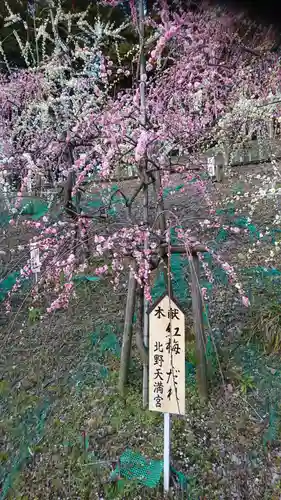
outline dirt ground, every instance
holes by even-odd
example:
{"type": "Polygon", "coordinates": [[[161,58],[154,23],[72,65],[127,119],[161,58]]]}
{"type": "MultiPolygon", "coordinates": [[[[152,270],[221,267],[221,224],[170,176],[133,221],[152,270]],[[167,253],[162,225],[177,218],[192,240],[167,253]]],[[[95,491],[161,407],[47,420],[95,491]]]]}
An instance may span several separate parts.
{"type": "MultiPolygon", "coordinates": [[[[118,292],[113,292],[110,277],[99,282],[82,282],[77,285],[76,294],[69,309],[37,321],[28,311],[28,289],[17,297],[12,317],[7,317],[2,310],[0,338],[0,444],[0,499],[122,499],[163,498],[162,487],[147,489],[136,481],[110,481],[110,476],[124,450],[131,449],[150,459],[161,459],[163,447],[163,417],[142,409],[141,382],[141,364],[135,346],[130,374],[130,387],[124,401],[116,393],[128,273],[124,272],[118,292]]],[[[281,391],[280,356],[266,355],[260,345],[247,343],[242,334],[251,312],[242,305],[236,289],[220,279],[220,272],[207,302],[209,325],[207,330],[217,344],[218,356],[214,360],[214,372],[210,373],[210,397],[207,405],[200,402],[192,372],[186,388],[186,414],[184,418],[173,417],[171,450],[173,467],[187,477],[187,489],[182,493],[177,482],[173,483],[172,498],[240,500],[246,499],[281,500],[281,442],[278,395],[281,391]]],[[[265,264],[265,257],[272,247],[272,243],[266,243],[249,253],[254,247],[248,231],[228,232],[226,237],[218,242],[218,232],[222,226],[229,226],[234,217],[248,217],[251,203],[246,193],[264,186],[263,175],[272,176],[270,166],[235,167],[223,184],[209,183],[208,194],[214,208],[220,210],[228,208],[227,213],[218,214],[219,228],[210,228],[203,222],[209,218],[205,194],[192,184],[187,190],[167,195],[166,206],[182,227],[191,229],[198,239],[218,251],[221,258],[235,266],[240,280],[246,280],[239,270],[265,264]],[[231,203],[235,205],[236,213],[228,213],[231,203]]],[[[271,200],[261,200],[251,218],[254,225],[264,232],[267,226],[272,225],[276,210],[271,200]]],[[[110,232],[126,223],[125,208],[120,208],[117,218],[111,220],[110,232]]],[[[187,361],[194,365],[194,341],[189,339],[187,345],[187,361]]],[[[4,239],[10,245],[22,236],[5,229],[4,239]]],[[[181,176],[173,176],[174,187],[186,182],[181,176]]],[[[125,183],[122,187],[126,193],[134,192],[132,183],[125,183]]],[[[267,265],[278,267],[278,252],[267,265]]],[[[17,255],[13,255],[10,266],[16,267],[17,255]]],[[[142,207],[138,204],[135,214],[139,219],[142,207]]],[[[188,269],[185,277],[188,288],[188,269]]]]}

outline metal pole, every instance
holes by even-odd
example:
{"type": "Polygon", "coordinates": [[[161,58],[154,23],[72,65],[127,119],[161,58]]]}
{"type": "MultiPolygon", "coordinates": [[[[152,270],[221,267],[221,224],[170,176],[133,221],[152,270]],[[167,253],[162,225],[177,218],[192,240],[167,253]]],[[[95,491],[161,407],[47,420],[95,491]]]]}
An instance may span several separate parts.
{"type": "Polygon", "coordinates": [[[164,493],[169,493],[169,489],[170,469],[170,414],[168,413],[164,413],[164,493]]]}
{"type": "MultiPolygon", "coordinates": [[[[141,120],[141,123],[144,127],[146,124],[146,73],[146,67],[144,51],[144,18],[145,14],[144,9],[144,0],[139,0],[139,35],[140,57],[140,80],[139,84],[140,94],[141,120]]],[[[144,297],[144,311],[143,334],[144,347],[148,347],[148,332],[149,328],[148,309],[148,302],[144,297]]],[[[144,363],[143,368],[143,406],[145,409],[148,405],[148,365],[144,363]]],[[[144,224],[148,226],[148,187],[145,183],[143,190],[143,200],[144,220],[144,224]]],[[[147,163],[145,160],[143,167],[144,180],[146,181],[146,175],[147,163]]],[[[144,250],[148,250],[148,241],[145,239],[144,246],[144,250]]]]}
{"type": "Polygon", "coordinates": [[[144,127],[146,124],[146,95],[145,97],[146,89],[146,65],[144,51],[144,4],[143,0],[139,0],[139,34],[140,56],[140,81],[139,85],[140,93],[141,117],[141,123],[144,127]]]}

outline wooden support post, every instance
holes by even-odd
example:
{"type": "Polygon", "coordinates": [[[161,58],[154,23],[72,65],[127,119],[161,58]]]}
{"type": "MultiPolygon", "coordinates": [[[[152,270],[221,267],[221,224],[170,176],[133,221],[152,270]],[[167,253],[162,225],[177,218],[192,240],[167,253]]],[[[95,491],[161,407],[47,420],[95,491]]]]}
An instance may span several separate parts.
{"type": "Polygon", "coordinates": [[[274,124],[273,119],[270,119],[268,125],[268,130],[269,138],[271,141],[274,137],[274,124]]]}
{"type": "Polygon", "coordinates": [[[223,182],[224,174],[224,157],[222,153],[220,153],[216,156],[215,165],[215,173],[216,181],[220,183],[223,182]]]}
{"type": "Polygon", "coordinates": [[[205,401],[208,396],[207,373],[207,369],[205,351],[205,341],[203,317],[203,305],[199,282],[200,272],[198,253],[194,253],[190,259],[191,283],[192,306],[194,325],[195,338],[196,342],[197,364],[197,378],[200,398],[205,401]]]}
{"type": "MultiPolygon", "coordinates": [[[[166,234],[167,226],[165,212],[165,206],[163,197],[162,192],[162,186],[160,170],[155,173],[155,183],[153,183],[155,200],[157,205],[157,210],[158,222],[157,226],[161,231],[162,238],[166,234]]],[[[169,273],[168,266],[168,256],[167,254],[168,250],[168,246],[165,247],[161,245],[160,250],[160,256],[162,260],[161,266],[164,276],[166,287],[168,290],[168,277],[169,273]]]]}
{"type": "Polygon", "coordinates": [[[122,397],[125,395],[125,391],[126,385],[128,381],[128,375],[129,365],[131,354],[131,349],[133,329],[133,318],[135,309],[136,295],[136,287],[137,283],[134,276],[134,271],[130,270],[128,286],[127,302],[126,304],[125,317],[122,347],[120,364],[119,381],[119,391],[122,397]]]}
{"type": "Polygon", "coordinates": [[[230,166],[229,165],[230,155],[229,150],[229,146],[226,144],[224,144],[223,153],[224,163],[224,167],[230,166]]]}
{"type": "Polygon", "coordinates": [[[35,196],[41,196],[42,194],[42,177],[37,172],[35,175],[34,184],[35,184],[34,188],[35,192],[35,196]]]}
{"type": "Polygon", "coordinates": [[[153,184],[154,190],[155,200],[157,205],[158,225],[158,226],[163,236],[166,231],[167,227],[166,225],[165,208],[164,201],[162,193],[162,188],[161,175],[159,169],[155,174],[155,183],[153,184]]]}
{"type": "Polygon", "coordinates": [[[138,301],[137,321],[136,330],[136,345],[140,355],[143,365],[148,366],[148,349],[144,344],[143,336],[144,314],[144,288],[139,285],[138,286],[138,291],[137,295],[139,300],[138,301]]]}

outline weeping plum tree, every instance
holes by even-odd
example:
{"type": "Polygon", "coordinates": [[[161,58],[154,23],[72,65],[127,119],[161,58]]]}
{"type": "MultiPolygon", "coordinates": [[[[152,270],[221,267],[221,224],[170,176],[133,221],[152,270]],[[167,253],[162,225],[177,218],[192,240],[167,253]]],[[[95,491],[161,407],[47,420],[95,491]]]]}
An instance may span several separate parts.
{"type": "MultiPolygon", "coordinates": [[[[160,26],[150,17],[145,24],[157,29],[156,45],[148,53],[146,68],[144,68],[144,32],[143,3],[139,2],[139,17],[138,19],[132,2],[132,16],[139,29],[140,39],[140,79],[139,94],[135,94],[140,110],[139,123],[143,126],[136,148],[135,159],[139,161],[138,170],[143,179],[154,184],[160,215],[160,247],[165,244],[167,229],[164,213],[164,206],[161,190],[163,182],[167,182],[172,170],[170,159],[170,152],[178,147],[189,155],[185,167],[181,171],[200,165],[199,155],[210,146],[225,147],[233,143],[233,131],[226,127],[223,118],[226,113],[230,114],[230,124],[235,124],[235,132],[239,142],[246,127],[249,134],[261,130],[268,132],[268,124],[272,116],[272,104],[268,102],[268,87],[264,87],[264,78],[273,70],[270,76],[270,91],[278,95],[278,67],[276,57],[270,52],[275,42],[267,37],[268,51],[259,49],[260,44],[265,42],[265,31],[255,32],[255,38],[248,37],[251,28],[243,26],[243,19],[218,10],[209,9],[204,4],[198,10],[190,9],[185,12],[180,9],[177,14],[170,14],[165,2],[161,2],[160,26]],[[248,108],[245,113],[237,113],[237,102],[239,108],[248,108]],[[261,103],[267,105],[265,110],[259,111],[261,103]]],[[[123,343],[124,364],[120,379],[121,387],[126,383],[128,361],[131,344],[130,340],[133,304],[134,282],[129,280],[130,286],[128,295],[126,324],[128,328],[123,343]]],[[[197,248],[186,233],[183,238],[185,252],[190,256],[197,248]]],[[[169,245],[158,250],[158,259],[165,262],[171,249],[169,245]]],[[[233,268],[226,263],[221,262],[233,282],[236,278],[233,268]]],[[[249,303],[240,284],[235,283],[245,305],[249,303]]],[[[147,341],[147,313],[144,309],[144,341],[147,341]]],[[[144,207],[147,208],[147,191],[144,185],[144,207]]],[[[144,216],[146,227],[149,225],[148,214],[145,209],[144,216]]],[[[201,380],[201,390],[206,393],[206,384],[201,380]]],[[[144,390],[147,383],[147,375],[144,379],[144,390]]],[[[144,244],[144,253],[150,247],[144,244]]],[[[179,247],[172,249],[176,252],[181,252],[179,247]]],[[[145,299],[150,299],[149,290],[145,299]]],[[[210,213],[215,212],[210,206],[210,213]]],[[[116,5],[116,1],[108,3],[116,5]]],[[[147,393],[143,399],[147,401],[147,393]]]]}
{"type": "MultiPolygon", "coordinates": [[[[176,231],[181,244],[174,249],[170,242],[170,227],[174,222],[170,213],[167,224],[162,189],[170,183],[174,172],[197,177],[196,187],[205,197],[212,223],[217,224],[214,208],[208,197],[208,184],[198,176],[203,168],[202,155],[210,146],[227,147],[235,142],[234,136],[239,137],[248,125],[265,135],[280,91],[278,56],[270,50],[274,40],[261,29],[253,34],[252,29],[242,17],[203,4],[195,9],[187,6],[171,13],[165,1],[161,1],[154,11],[145,16],[143,2],[130,0],[131,22],[139,35],[135,64],[137,73],[131,89],[112,91],[119,75],[127,71],[120,61],[116,66],[103,52],[103,37],[112,37],[118,43],[122,30],[101,33],[93,42],[80,37],[64,52],[58,41],[53,54],[45,58],[37,67],[3,77],[1,87],[2,153],[1,164],[4,171],[17,167],[21,181],[11,223],[32,226],[36,232],[33,241],[41,250],[42,272],[32,292],[35,301],[52,289],[56,291],[56,298],[47,309],[48,313],[67,307],[74,290],[73,277],[89,265],[88,256],[107,256],[111,262],[110,268],[105,264],[93,270],[98,275],[112,274],[112,284],[118,288],[121,273],[129,259],[130,274],[120,378],[121,391],[127,381],[127,369],[131,345],[132,321],[137,289],[140,297],[140,324],[145,336],[138,332],[137,343],[144,362],[144,400],[147,400],[147,305],[151,299],[150,290],[150,272],[162,264],[167,271],[167,260],[171,252],[186,253],[191,260],[193,253],[205,249],[190,232],[188,227],[176,231]],[[99,216],[106,222],[107,209],[111,206],[111,195],[105,198],[103,213],[85,214],[77,201],[77,194],[82,193],[88,181],[92,187],[99,187],[133,167],[139,183],[131,197],[119,189],[127,210],[127,223],[116,232],[97,231],[96,221],[99,216]],[[38,222],[27,221],[20,216],[19,205],[28,181],[28,171],[45,176],[55,169],[64,193],[64,215],[58,223],[48,214],[38,222]],[[149,213],[148,187],[153,186],[155,210],[149,213]],[[142,193],[143,213],[142,219],[133,208],[142,193]],[[184,154],[185,162],[171,160],[174,150],[180,150],[184,154]],[[77,252],[78,242],[85,248],[83,260],[77,252]]],[[[246,307],[249,302],[232,266],[214,255],[236,287],[246,307]]],[[[7,312],[11,310],[11,296],[31,273],[28,261],[6,302],[7,312]]],[[[102,2],[115,7],[117,0],[102,2]]]]}

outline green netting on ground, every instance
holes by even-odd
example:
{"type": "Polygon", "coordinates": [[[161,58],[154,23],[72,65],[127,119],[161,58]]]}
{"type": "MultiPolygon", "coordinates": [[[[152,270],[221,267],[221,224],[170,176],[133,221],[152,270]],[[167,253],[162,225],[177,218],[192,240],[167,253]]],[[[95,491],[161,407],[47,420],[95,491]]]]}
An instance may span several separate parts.
{"type": "MultiPolygon", "coordinates": [[[[249,345],[247,349],[243,346],[237,348],[234,354],[235,362],[240,366],[245,374],[249,373],[254,379],[255,387],[247,396],[258,413],[269,415],[269,425],[264,437],[265,444],[274,440],[280,420],[278,403],[281,392],[281,375],[279,363],[272,358],[268,361],[260,351],[254,345],[249,345]]],[[[2,485],[0,500],[4,500],[19,471],[32,457],[33,449],[43,436],[44,428],[51,406],[48,401],[36,409],[30,409],[30,415],[24,414],[20,417],[20,422],[14,422],[8,456],[0,462],[0,481],[2,485]]],[[[110,370],[106,359],[113,357],[120,358],[120,340],[121,332],[115,330],[109,325],[104,325],[103,328],[97,329],[91,334],[86,356],[69,375],[68,382],[70,389],[74,387],[78,392],[83,390],[86,386],[93,386],[109,376],[110,370]]],[[[141,455],[132,450],[126,450],[119,460],[119,465],[115,473],[119,473],[126,480],[135,480],[148,487],[156,487],[160,480],[163,470],[162,461],[152,459],[147,460],[141,455]]],[[[173,293],[185,310],[189,308],[191,299],[188,284],[189,263],[187,257],[173,254],[171,258],[173,293]]],[[[257,267],[244,269],[241,274],[246,283],[249,294],[258,288],[262,290],[265,280],[269,278],[276,281],[276,286],[280,288],[281,273],[276,269],[257,267]]],[[[235,211],[230,207],[224,212],[232,219],[231,224],[248,229],[253,238],[259,238],[259,230],[244,217],[235,217],[235,211]]],[[[215,278],[215,283],[228,284],[227,274],[216,264],[211,254],[205,254],[205,259],[215,278]]],[[[163,272],[159,274],[158,278],[151,293],[154,301],[166,291],[163,272]]],[[[194,359],[187,359],[186,364],[186,384],[195,384],[195,363],[194,359]]],[[[14,284],[15,276],[10,275],[5,282],[0,283],[0,301],[14,284]]],[[[214,355],[214,349],[212,339],[208,335],[206,350],[208,359],[212,359],[214,355]]],[[[89,200],[89,208],[100,207],[102,203],[101,196],[89,200]]],[[[0,413],[9,411],[6,398],[1,398],[0,403],[0,413]]],[[[202,277],[201,286],[207,288],[210,293],[214,286],[202,277]]],[[[182,486],[186,484],[187,478],[179,473],[173,472],[177,475],[179,482],[182,486]]],[[[222,233],[217,238],[217,244],[228,239],[228,233],[222,233]]],[[[82,276],[76,280],[97,281],[98,277],[82,276]]],[[[177,244],[175,231],[172,231],[172,243],[177,244]]],[[[122,200],[116,193],[117,204],[123,204],[122,200]]],[[[278,230],[272,231],[273,242],[278,230]]],[[[43,207],[36,212],[42,214],[43,207]]]]}
{"type": "MultiPolygon", "coordinates": [[[[111,355],[119,359],[121,350],[120,339],[121,332],[118,332],[109,325],[105,325],[94,331],[90,336],[90,340],[87,354],[74,371],[69,373],[68,383],[70,387],[75,387],[76,391],[82,391],[87,386],[94,386],[101,381],[108,377],[110,372],[107,366],[107,360],[111,355]]],[[[19,454],[16,457],[11,454],[0,472],[0,480],[4,484],[1,494],[0,500],[6,498],[7,493],[21,468],[28,462],[32,455],[32,447],[39,439],[29,420],[25,421],[26,429],[21,428],[22,434],[25,438],[20,442],[14,441],[11,449],[19,450],[19,454]]],[[[140,481],[143,485],[153,488],[159,483],[163,470],[163,465],[161,461],[148,460],[132,450],[127,450],[120,458],[121,476],[127,480],[132,479],[136,481],[140,481]],[[144,476],[144,469],[146,473],[144,476]]],[[[185,302],[189,292],[185,284],[184,274],[187,259],[183,259],[179,256],[173,256],[172,261],[172,268],[174,288],[177,298],[182,301],[185,302]]],[[[195,372],[194,365],[187,361],[186,364],[186,376],[189,383],[194,383],[195,379],[195,372]]],[[[165,285],[161,275],[153,290],[153,295],[162,294],[165,290],[165,285]]],[[[178,481],[181,485],[185,483],[185,477],[174,471],[174,474],[178,477],[178,481]]],[[[40,432],[43,432],[44,422],[41,418],[40,432]]],[[[93,278],[83,275],[80,279],[87,280],[93,278]]],[[[173,241],[176,239],[173,233],[173,241]]],[[[25,418],[23,415],[23,422],[25,418]]],[[[46,419],[47,413],[44,418],[46,419]]]]}
{"type": "Polygon", "coordinates": [[[242,368],[243,377],[252,377],[251,389],[247,394],[247,399],[262,419],[267,418],[268,424],[263,436],[264,445],[275,442],[278,438],[281,420],[280,393],[281,395],[281,381],[280,356],[266,356],[259,346],[252,343],[248,347],[242,346],[238,346],[234,353],[234,359],[238,365],[242,368]]]}
{"type": "Polygon", "coordinates": [[[243,194],[244,192],[244,185],[240,182],[239,182],[235,184],[232,189],[232,194],[236,195],[237,194],[243,194]]]}
{"type": "MultiPolygon", "coordinates": [[[[122,480],[130,480],[138,483],[148,488],[155,488],[159,485],[163,472],[163,460],[158,460],[148,459],[141,454],[128,449],[121,455],[118,465],[111,474],[111,481],[121,477],[121,488],[122,486],[122,480]]],[[[182,490],[186,490],[188,479],[184,474],[171,467],[171,472],[182,490]]]]}
{"type": "MultiPolygon", "coordinates": [[[[190,294],[186,279],[187,275],[188,262],[188,258],[177,254],[172,254],[171,259],[171,266],[172,282],[173,294],[176,299],[182,304],[186,306],[189,298],[190,301],[190,294]]],[[[154,284],[152,291],[152,297],[154,301],[158,299],[166,290],[164,275],[163,270],[159,274],[157,279],[154,284]]],[[[175,229],[172,229],[171,234],[171,244],[176,244],[177,240],[176,236],[175,229]]]]}
{"type": "MultiPolygon", "coordinates": [[[[23,197],[18,210],[21,215],[31,217],[34,221],[38,220],[49,212],[49,204],[47,201],[36,198],[27,198],[23,197]]],[[[8,225],[10,221],[13,217],[7,210],[1,212],[0,219],[0,227],[4,227],[8,225]]],[[[10,200],[11,204],[11,208],[15,206],[16,198],[14,200],[10,200]]],[[[56,215],[58,216],[60,212],[56,215]]]]}
{"type": "Polygon", "coordinates": [[[82,200],[83,211],[86,213],[90,213],[91,211],[100,209],[100,208],[108,206],[109,200],[111,200],[111,208],[107,211],[108,215],[113,216],[117,216],[117,211],[119,206],[125,206],[125,201],[121,194],[118,191],[118,185],[114,185],[110,188],[106,188],[102,189],[99,193],[92,194],[87,197],[86,201],[82,200]]]}
{"type": "MultiPolygon", "coordinates": [[[[14,415],[15,409],[11,408],[11,411],[13,427],[11,431],[13,438],[13,449],[16,450],[16,455],[0,452],[1,459],[0,462],[0,500],[4,500],[22,468],[24,466],[31,460],[34,453],[34,448],[41,440],[43,436],[45,425],[50,409],[50,403],[46,401],[37,406],[35,409],[27,410],[23,415],[14,415]]],[[[0,398],[0,404],[1,416],[3,413],[5,404],[0,398]]]]}
{"type": "MultiPolygon", "coordinates": [[[[5,452],[0,451],[0,500],[5,500],[10,489],[13,485],[23,467],[27,465],[32,458],[36,447],[44,436],[44,430],[47,419],[52,407],[55,402],[47,401],[36,405],[37,397],[30,396],[30,408],[26,411],[22,412],[20,408],[21,402],[14,399],[17,397],[11,393],[9,387],[5,387],[0,381],[0,415],[11,415],[10,421],[8,441],[5,445],[5,452]]],[[[107,359],[110,355],[118,357],[121,349],[119,340],[120,336],[120,332],[116,332],[110,325],[105,325],[90,335],[87,354],[77,366],[74,370],[70,371],[66,383],[70,391],[74,388],[78,394],[88,386],[94,387],[108,376],[110,372],[107,366],[107,359]]]]}
{"type": "Polygon", "coordinates": [[[80,363],[73,373],[70,373],[69,383],[77,389],[77,390],[82,391],[85,386],[92,386],[96,385],[98,381],[107,378],[110,372],[107,366],[106,367],[108,357],[113,356],[119,359],[121,351],[120,341],[119,340],[121,332],[114,330],[111,325],[105,325],[101,328],[96,329],[94,333],[90,334],[90,342],[87,349],[88,351],[86,356],[80,363]]]}
{"type": "MultiPolygon", "coordinates": [[[[20,272],[18,271],[14,271],[1,280],[0,278],[0,304],[7,296],[8,292],[10,292],[15,284],[17,279],[20,278],[20,272]]],[[[21,280],[21,290],[25,290],[30,286],[31,282],[29,278],[24,278],[22,279],[21,280]]]]}
{"type": "MultiPolygon", "coordinates": [[[[244,229],[248,231],[250,243],[259,240],[264,232],[251,222],[249,218],[245,216],[235,216],[235,209],[234,204],[229,204],[226,209],[220,209],[216,210],[216,215],[224,215],[228,217],[227,224],[231,227],[235,227],[240,229],[244,229]]],[[[281,228],[271,228],[267,230],[269,234],[265,237],[263,234],[263,241],[266,241],[274,245],[276,241],[280,240],[281,228]]],[[[217,244],[226,241],[230,236],[228,230],[222,227],[218,231],[215,240],[216,243],[213,247],[213,250],[219,246],[217,244]]]]}
{"type": "Polygon", "coordinates": [[[183,187],[184,189],[184,184],[181,184],[175,187],[171,187],[165,188],[163,190],[163,195],[164,199],[171,193],[177,192],[181,190],[183,187]]]}
{"type": "Polygon", "coordinates": [[[92,335],[92,344],[94,348],[98,358],[103,357],[104,359],[105,354],[113,354],[119,358],[121,351],[120,344],[118,340],[117,335],[116,329],[109,325],[107,325],[102,329],[96,330],[92,335]]]}
{"type": "MultiPolygon", "coordinates": [[[[250,380],[250,388],[247,392],[247,399],[256,416],[259,415],[261,419],[266,418],[268,423],[263,436],[264,445],[274,442],[277,438],[280,428],[281,417],[280,406],[281,383],[280,356],[267,356],[260,346],[251,341],[246,346],[244,342],[233,347],[234,352],[233,357],[234,362],[241,372],[242,379],[250,380]]],[[[280,291],[281,287],[281,272],[272,266],[268,268],[260,266],[249,267],[238,270],[245,290],[251,304],[262,308],[265,301],[273,300],[273,305],[281,305],[280,291]]],[[[226,209],[217,211],[218,215],[228,216],[227,225],[248,230],[249,242],[254,242],[260,239],[262,231],[246,217],[240,216],[235,216],[235,207],[230,205],[226,209]]],[[[205,258],[215,278],[215,283],[222,283],[227,284],[228,280],[226,273],[217,267],[213,260],[212,255],[206,253],[205,258]]],[[[262,239],[273,245],[280,239],[280,228],[270,228],[267,236],[262,239]]],[[[219,229],[213,249],[216,250],[222,242],[227,241],[230,235],[223,227],[219,229]]],[[[242,188],[238,185],[235,189],[237,193],[242,192],[242,188]]]]}
{"type": "Polygon", "coordinates": [[[34,220],[38,220],[42,217],[47,214],[49,207],[49,206],[48,202],[34,198],[34,199],[22,201],[20,209],[20,213],[23,215],[32,216],[33,221],[34,220]]]}
{"type": "Polygon", "coordinates": [[[2,211],[0,215],[0,227],[3,228],[9,225],[9,223],[11,219],[11,217],[7,211],[2,211]]]}
{"type": "Polygon", "coordinates": [[[19,272],[15,271],[2,280],[0,280],[0,302],[4,300],[7,294],[12,288],[16,282],[17,279],[19,275],[19,272]]]}
{"type": "Polygon", "coordinates": [[[163,196],[164,200],[168,195],[172,193],[178,192],[185,187],[186,184],[192,184],[197,182],[200,180],[205,180],[209,177],[207,173],[201,172],[198,176],[194,177],[186,182],[185,183],[185,184],[182,183],[176,186],[164,188],[163,191],[163,196]]]}
{"type": "Polygon", "coordinates": [[[120,456],[119,463],[114,472],[112,476],[118,474],[123,478],[127,480],[132,480],[136,481],[145,486],[151,488],[155,488],[158,484],[160,480],[163,470],[163,460],[153,460],[147,459],[140,454],[128,449],[120,456]]]}
{"type": "MultiPolygon", "coordinates": [[[[228,278],[227,274],[222,267],[219,267],[213,257],[211,253],[210,253],[205,252],[203,257],[206,264],[207,264],[208,268],[211,272],[212,276],[214,280],[214,284],[221,284],[227,286],[228,284],[228,278]]],[[[203,279],[201,283],[203,285],[202,286],[206,287],[208,291],[212,290],[214,285],[211,283],[206,280],[208,279],[203,279]]]]}
{"type": "Polygon", "coordinates": [[[241,269],[241,275],[245,283],[245,287],[246,291],[251,303],[255,304],[258,299],[263,297],[263,293],[267,293],[267,299],[269,294],[273,297],[275,301],[281,303],[280,289],[281,287],[281,272],[277,269],[273,267],[271,268],[267,268],[260,266],[241,269]]]}
{"type": "Polygon", "coordinates": [[[101,278],[98,276],[80,275],[76,275],[78,276],[74,276],[73,279],[74,282],[84,282],[86,281],[91,282],[95,282],[100,281],[101,278]]]}

